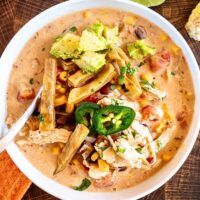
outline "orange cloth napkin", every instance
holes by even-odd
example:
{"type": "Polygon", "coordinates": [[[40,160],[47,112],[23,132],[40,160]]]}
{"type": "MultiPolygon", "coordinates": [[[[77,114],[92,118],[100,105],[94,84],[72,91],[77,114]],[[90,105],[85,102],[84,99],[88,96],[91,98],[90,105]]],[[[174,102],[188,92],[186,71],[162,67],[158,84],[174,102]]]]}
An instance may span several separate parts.
{"type": "Polygon", "coordinates": [[[18,169],[9,156],[6,151],[5,151],[0,154],[0,200],[18,200],[22,199],[22,198],[30,186],[31,185],[31,181],[18,169]]]}

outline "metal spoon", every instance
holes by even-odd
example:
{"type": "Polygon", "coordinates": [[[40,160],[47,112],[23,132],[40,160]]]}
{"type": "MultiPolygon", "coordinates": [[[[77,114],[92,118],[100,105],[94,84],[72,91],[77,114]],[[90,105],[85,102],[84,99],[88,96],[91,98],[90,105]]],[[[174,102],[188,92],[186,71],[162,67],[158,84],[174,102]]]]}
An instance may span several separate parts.
{"type": "Polygon", "coordinates": [[[35,98],[31,104],[25,112],[13,126],[9,129],[6,126],[3,132],[3,136],[0,140],[0,153],[7,148],[7,147],[12,141],[21,129],[32,114],[35,109],[36,105],[37,102],[41,95],[42,89],[42,87],[41,87],[38,92],[38,93],[35,98]]]}

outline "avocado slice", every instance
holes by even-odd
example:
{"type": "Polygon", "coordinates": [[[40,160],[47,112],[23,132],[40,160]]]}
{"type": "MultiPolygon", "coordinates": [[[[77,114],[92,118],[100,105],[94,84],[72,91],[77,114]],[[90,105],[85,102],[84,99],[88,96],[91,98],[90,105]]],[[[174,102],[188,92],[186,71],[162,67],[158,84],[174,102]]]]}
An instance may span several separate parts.
{"type": "Polygon", "coordinates": [[[98,36],[95,32],[91,32],[87,30],[84,30],[81,36],[80,41],[79,47],[79,51],[99,51],[104,50],[108,48],[107,42],[105,38],[101,36],[98,36]]]}
{"type": "Polygon", "coordinates": [[[106,39],[108,44],[114,44],[119,45],[120,41],[119,36],[118,26],[117,26],[110,28],[106,26],[105,27],[103,31],[103,35],[106,39]]]}
{"type": "Polygon", "coordinates": [[[136,60],[140,60],[144,58],[149,55],[154,55],[156,51],[157,50],[153,47],[150,47],[150,46],[146,44],[144,40],[136,40],[136,42],[135,43],[131,43],[127,45],[127,49],[129,53],[130,54],[128,55],[136,60]]]}
{"type": "Polygon", "coordinates": [[[67,34],[63,34],[58,37],[57,38],[53,44],[50,51],[50,54],[57,58],[61,58],[65,60],[65,59],[72,58],[76,58],[79,54],[80,52],[78,50],[80,38],[79,36],[71,33],[65,33],[67,34]]]}
{"type": "Polygon", "coordinates": [[[94,52],[87,52],[83,53],[79,59],[73,59],[73,62],[77,65],[78,65],[80,69],[82,69],[83,72],[88,73],[95,73],[99,71],[103,66],[106,63],[105,54],[101,54],[94,52]]]}
{"type": "Polygon", "coordinates": [[[97,36],[101,37],[104,29],[105,27],[99,20],[98,22],[93,24],[88,27],[88,31],[95,33],[97,36]]]}

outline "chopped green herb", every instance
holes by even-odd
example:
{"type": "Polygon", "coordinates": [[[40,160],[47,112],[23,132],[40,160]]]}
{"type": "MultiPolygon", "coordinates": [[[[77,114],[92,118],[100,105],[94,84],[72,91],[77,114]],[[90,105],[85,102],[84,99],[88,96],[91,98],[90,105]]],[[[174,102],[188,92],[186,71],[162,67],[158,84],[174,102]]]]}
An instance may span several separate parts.
{"type": "Polygon", "coordinates": [[[139,147],[135,149],[137,152],[141,154],[142,153],[142,149],[143,148],[139,147]]]}
{"type": "Polygon", "coordinates": [[[128,69],[129,68],[131,67],[131,63],[129,62],[127,65],[128,69]]]}
{"type": "Polygon", "coordinates": [[[127,139],[128,139],[127,135],[123,135],[125,134],[121,135],[122,138],[127,139]]]}
{"type": "Polygon", "coordinates": [[[163,145],[161,141],[159,139],[157,142],[158,148],[158,152],[162,147],[163,145]]]}
{"type": "Polygon", "coordinates": [[[127,73],[127,66],[122,66],[120,70],[121,74],[123,75],[127,73]]]}
{"type": "Polygon", "coordinates": [[[34,83],[34,79],[32,77],[29,81],[29,82],[32,86],[34,83]]]}
{"type": "Polygon", "coordinates": [[[118,104],[117,100],[112,98],[111,100],[111,104],[114,105],[118,105],[118,104]]]}
{"type": "Polygon", "coordinates": [[[82,182],[80,186],[77,186],[73,187],[74,190],[83,191],[87,189],[91,184],[91,181],[89,179],[85,178],[82,180],[82,182]]]}
{"type": "Polygon", "coordinates": [[[99,155],[102,160],[103,157],[103,153],[100,153],[99,155]]]}
{"type": "Polygon", "coordinates": [[[44,122],[44,116],[41,114],[40,113],[37,117],[37,118],[40,122],[44,122]]]}
{"type": "Polygon", "coordinates": [[[175,76],[176,74],[173,70],[171,73],[172,76],[175,76]]]}
{"type": "Polygon", "coordinates": [[[91,92],[94,92],[94,89],[92,87],[91,92]]]}
{"type": "Polygon", "coordinates": [[[117,152],[124,153],[125,153],[126,149],[119,146],[117,148],[117,152]]]}
{"type": "Polygon", "coordinates": [[[138,133],[136,131],[132,131],[134,132],[131,132],[132,136],[135,138],[138,133]]]}
{"type": "Polygon", "coordinates": [[[131,68],[131,64],[130,63],[126,66],[122,66],[120,70],[121,75],[123,75],[128,74],[133,75],[138,71],[138,67],[131,68]]]}
{"type": "Polygon", "coordinates": [[[138,70],[138,68],[136,67],[132,68],[128,68],[127,70],[127,74],[134,75],[138,70]]]}
{"type": "Polygon", "coordinates": [[[141,62],[136,66],[139,68],[146,63],[145,62],[145,61],[141,62]]]}
{"type": "Polygon", "coordinates": [[[74,26],[69,29],[71,32],[76,32],[77,30],[78,29],[74,26]]]}
{"type": "Polygon", "coordinates": [[[103,151],[109,147],[103,146],[101,147],[97,147],[103,151]]]}
{"type": "Polygon", "coordinates": [[[153,88],[155,88],[155,83],[153,82],[151,83],[146,80],[142,79],[140,83],[143,85],[148,85],[152,87],[153,88]]]}
{"type": "Polygon", "coordinates": [[[118,83],[121,85],[123,85],[125,81],[125,80],[124,76],[120,75],[119,77],[118,75],[118,83]]]}
{"type": "Polygon", "coordinates": [[[111,84],[110,86],[111,90],[115,90],[116,89],[116,85],[115,84],[111,84]]]}

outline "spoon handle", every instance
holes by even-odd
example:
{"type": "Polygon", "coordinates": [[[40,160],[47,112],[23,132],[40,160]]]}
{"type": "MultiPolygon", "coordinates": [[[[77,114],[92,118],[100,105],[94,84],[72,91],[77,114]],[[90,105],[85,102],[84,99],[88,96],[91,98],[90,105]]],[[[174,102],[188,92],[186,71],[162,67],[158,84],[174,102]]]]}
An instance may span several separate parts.
{"type": "Polygon", "coordinates": [[[33,112],[36,106],[36,104],[38,100],[40,97],[42,90],[42,86],[39,90],[37,95],[31,104],[25,112],[17,121],[9,130],[6,128],[4,129],[3,136],[0,140],[0,153],[7,148],[7,147],[14,138],[18,133],[24,125],[29,118],[33,112]]]}

